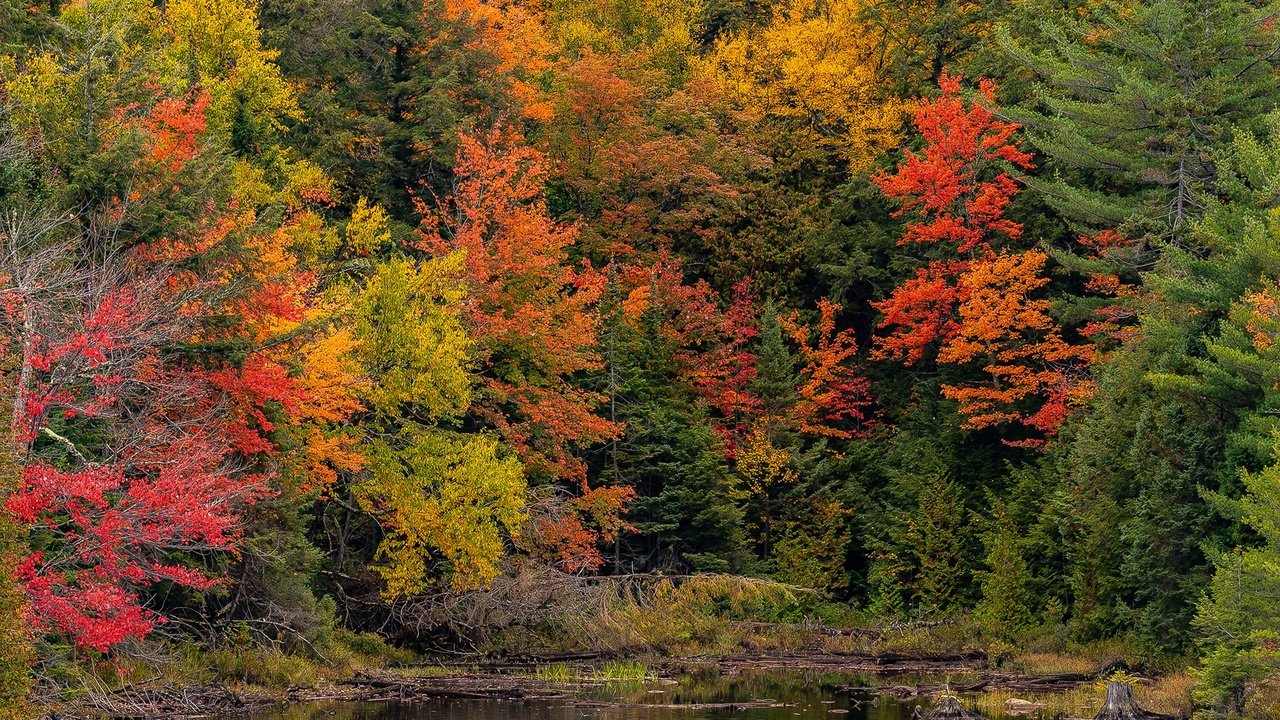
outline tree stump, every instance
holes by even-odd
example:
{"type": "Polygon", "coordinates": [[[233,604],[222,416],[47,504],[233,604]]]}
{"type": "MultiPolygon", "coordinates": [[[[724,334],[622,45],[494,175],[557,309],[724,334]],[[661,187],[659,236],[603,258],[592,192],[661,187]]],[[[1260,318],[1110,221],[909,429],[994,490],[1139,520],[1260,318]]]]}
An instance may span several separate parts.
{"type": "Polygon", "coordinates": [[[1135,700],[1132,686],[1122,682],[1108,682],[1106,692],[1106,699],[1103,707],[1095,717],[1095,720],[1156,720],[1171,717],[1147,711],[1140,707],[1135,700]]]}
{"type": "Polygon", "coordinates": [[[968,710],[961,704],[955,695],[945,694],[940,697],[935,705],[928,711],[920,715],[925,720],[985,720],[982,715],[968,710]]]}

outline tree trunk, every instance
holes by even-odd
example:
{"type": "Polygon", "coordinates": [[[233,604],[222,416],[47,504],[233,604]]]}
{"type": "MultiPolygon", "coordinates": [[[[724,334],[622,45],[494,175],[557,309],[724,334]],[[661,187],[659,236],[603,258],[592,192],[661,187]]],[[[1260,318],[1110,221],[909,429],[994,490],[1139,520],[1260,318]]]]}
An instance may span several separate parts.
{"type": "Polygon", "coordinates": [[[934,707],[922,715],[923,720],[985,720],[981,715],[965,708],[954,695],[946,694],[939,697],[934,707]]]}
{"type": "Polygon", "coordinates": [[[1128,684],[1121,682],[1108,682],[1106,693],[1106,700],[1103,707],[1095,717],[1095,720],[1153,720],[1170,717],[1162,714],[1149,712],[1138,706],[1133,694],[1133,688],[1128,684]]]}

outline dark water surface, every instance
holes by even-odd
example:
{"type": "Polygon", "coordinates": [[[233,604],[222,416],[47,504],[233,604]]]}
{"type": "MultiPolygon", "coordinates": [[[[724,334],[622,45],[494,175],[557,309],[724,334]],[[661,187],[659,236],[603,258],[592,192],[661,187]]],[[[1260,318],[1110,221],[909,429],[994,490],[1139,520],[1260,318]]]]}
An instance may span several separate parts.
{"type": "Polygon", "coordinates": [[[314,703],[287,707],[254,716],[252,720],[500,720],[750,720],[908,720],[917,706],[929,704],[923,697],[901,702],[868,687],[873,686],[911,685],[921,678],[887,678],[864,675],[792,670],[768,670],[725,676],[703,677],[684,676],[671,680],[600,685],[579,690],[575,699],[533,700],[446,699],[406,703],[388,702],[366,703],[314,703]],[[738,709],[649,707],[642,706],[705,703],[734,703],[772,701],[789,706],[738,709]],[[575,707],[577,699],[627,703],[628,707],[575,707]]]}

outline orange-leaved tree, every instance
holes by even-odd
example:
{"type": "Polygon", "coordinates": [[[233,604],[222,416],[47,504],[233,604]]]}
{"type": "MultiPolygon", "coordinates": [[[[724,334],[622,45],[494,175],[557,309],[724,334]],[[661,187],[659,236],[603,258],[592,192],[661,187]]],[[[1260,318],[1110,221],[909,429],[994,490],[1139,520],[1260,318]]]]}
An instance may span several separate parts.
{"type": "Polygon", "coordinates": [[[615,519],[631,494],[625,489],[589,487],[585,464],[576,451],[615,436],[619,427],[597,413],[603,397],[580,384],[581,375],[600,369],[597,307],[604,285],[603,276],[586,262],[575,268],[569,254],[578,238],[578,228],[551,219],[543,195],[549,167],[544,154],[528,146],[516,132],[500,126],[480,135],[463,134],[460,139],[454,193],[433,209],[420,202],[424,220],[418,247],[435,255],[464,250],[467,291],[462,313],[473,340],[483,384],[471,409],[478,420],[496,429],[517,453],[534,479],[568,482],[578,495],[541,520],[534,516],[534,534],[556,546],[548,553],[568,569],[598,568],[600,559],[591,549],[597,541],[610,541],[623,526],[615,519]]]}

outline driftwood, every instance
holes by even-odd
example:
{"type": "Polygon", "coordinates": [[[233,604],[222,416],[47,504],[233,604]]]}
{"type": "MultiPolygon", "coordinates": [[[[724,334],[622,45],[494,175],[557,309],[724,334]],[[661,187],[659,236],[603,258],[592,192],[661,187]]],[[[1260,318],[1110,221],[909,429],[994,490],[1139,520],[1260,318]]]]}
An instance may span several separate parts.
{"type": "Polygon", "coordinates": [[[1108,682],[1106,692],[1106,699],[1103,707],[1095,717],[1095,720],[1158,720],[1167,719],[1171,716],[1146,711],[1137,704],[1133,694],[1133,689],[1130,685],[1120,682],[1108,682]]]}
{"type": "Polygon", "coordinates": [[[573,702],[574,708],[645,709],[702,710],[712,709],[734,711],[749,709],[795,707],[797,703],[785,703],[773,701],[744,701],[728,703],[630,703],[599,701],[584,701],[573,702]]]}

